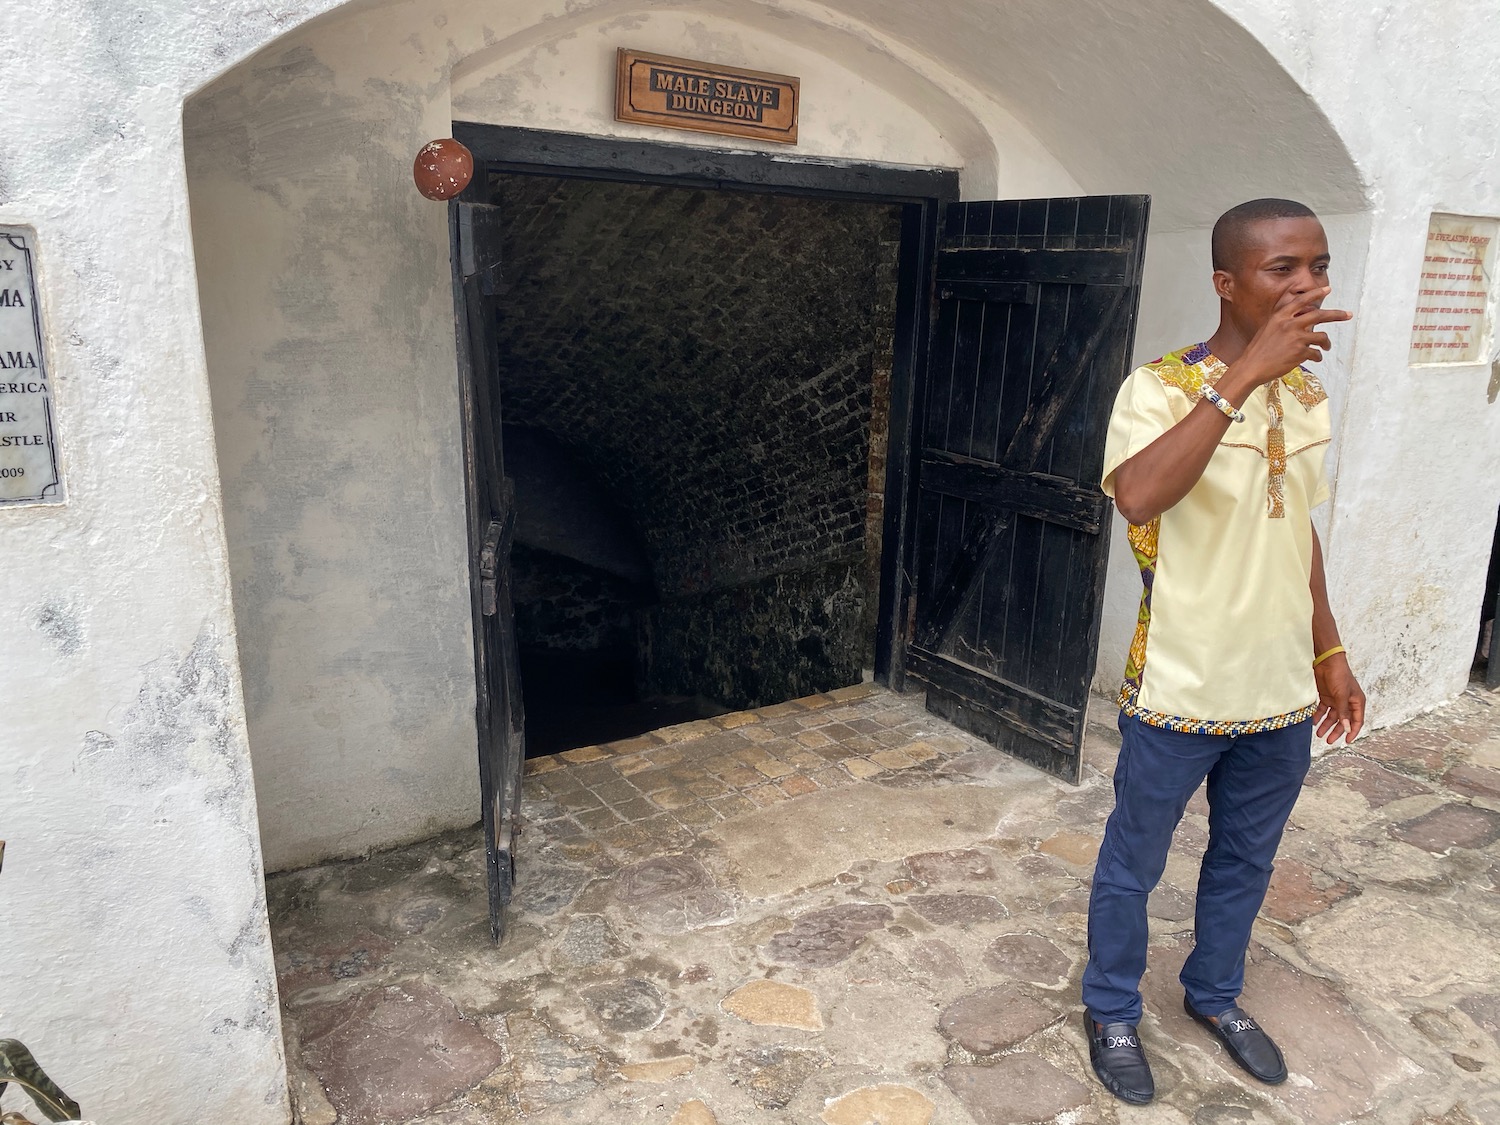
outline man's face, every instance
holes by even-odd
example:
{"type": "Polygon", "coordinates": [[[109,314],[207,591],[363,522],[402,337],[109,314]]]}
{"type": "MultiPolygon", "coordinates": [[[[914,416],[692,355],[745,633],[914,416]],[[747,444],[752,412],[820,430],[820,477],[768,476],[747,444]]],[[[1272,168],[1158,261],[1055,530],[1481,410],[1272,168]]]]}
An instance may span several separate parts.
{"type": "Polygon", "coordinates": [[[1324,229],[1317,219],[1308,217],[1263,220],[1248,226],[1232,269],[1217,270],[1214,275],[1215,288],[1221,298],[1230,304],[1234,319],[1249,335],[1266,323],[1279,301],[1289,292],[1299,294],[1328,287],[1330,254],[1324,229]]]}

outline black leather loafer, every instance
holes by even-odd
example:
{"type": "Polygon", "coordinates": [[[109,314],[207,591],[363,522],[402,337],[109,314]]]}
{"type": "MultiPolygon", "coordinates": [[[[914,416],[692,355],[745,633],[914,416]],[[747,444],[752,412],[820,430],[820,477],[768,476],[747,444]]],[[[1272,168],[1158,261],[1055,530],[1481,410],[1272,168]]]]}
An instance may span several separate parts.
{"type": "Polygon", "coordinates": [[[1287,1072],[1282,1054],[1273,1041],[1245,1011],[1237,1006],[1231,1006],[1211,1018],[1196,1011],[1185,997],[1184,1010],[1197,1022],[1207,1028],[1215,1035],[1238,1065],[1261,1082],[1272,1085],[1280,1084],[1286,1080],[1287,1072]]]}
{"type": "Polygon", "coordinates": [[[1151,1102],[1155,1094],[1154,1081],[1135,1027],[1124,1023],[1113,1023],[1099,1026],[1086,1011],[1084,1017],[1089,1040],[1090,1059],[1093,1070],[1100,1081],[1113,1095],[1130,1104],[1143,1105],[1151,1102]]]}

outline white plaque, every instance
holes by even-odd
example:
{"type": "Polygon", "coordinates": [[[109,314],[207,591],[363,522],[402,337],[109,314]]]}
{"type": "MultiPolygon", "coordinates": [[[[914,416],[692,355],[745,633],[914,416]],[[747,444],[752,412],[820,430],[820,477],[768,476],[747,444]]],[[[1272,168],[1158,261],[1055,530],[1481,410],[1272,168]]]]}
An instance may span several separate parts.
{"type": "Polygon", "coordinates": [[[61,501],[63,497],[54,432],[52,402],[47,376],[33,265],[32,245],[25,231],[0,227],[0,505],[61,501]]]}
{"type": "Polygon", "coordinates": [[[1484,363],[1489,357],[1496,238],[1500,233],[1500,220],[1436,214],[1431,216],[1414,317],[1409,362],[1414,365],[1484,363]]]}

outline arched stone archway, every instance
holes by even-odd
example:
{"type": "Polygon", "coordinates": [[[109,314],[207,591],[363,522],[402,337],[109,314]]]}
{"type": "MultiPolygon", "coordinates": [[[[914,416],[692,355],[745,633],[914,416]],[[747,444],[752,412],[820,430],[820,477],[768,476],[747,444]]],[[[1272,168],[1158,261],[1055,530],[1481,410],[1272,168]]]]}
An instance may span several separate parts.
{"type": "Polygon", "coordinates": [[[773,159],[826,158],[958,167],[967,197],[1144,191],[1153,195],[1155,231],[1141,346],[1160,349],[1189,330],[1205,299],[1174,275],[1201,250],[1204,229],[1224,207],[1251,193],[1295,193],[1333,215],[1360,211],[1364,194],[1356,168],[1322,112],[1257,41],[1212,4],[1010,3],[953,2],[936,14],[897,3],[646,3],[618,0],[551,11],[428,0],[334,10],[239,64],[187,103],[185,127],[197,255],[251,738],[269,864],[281,868],[413,838],[472,816],[472,728],[458,436],[443,210],[417,197],[405,176],[411,153],[455,118],[727,148],[774,147],[616,123],[609,107],[613,49],[628,45],[805,75],[803,143],[773,159]]]}

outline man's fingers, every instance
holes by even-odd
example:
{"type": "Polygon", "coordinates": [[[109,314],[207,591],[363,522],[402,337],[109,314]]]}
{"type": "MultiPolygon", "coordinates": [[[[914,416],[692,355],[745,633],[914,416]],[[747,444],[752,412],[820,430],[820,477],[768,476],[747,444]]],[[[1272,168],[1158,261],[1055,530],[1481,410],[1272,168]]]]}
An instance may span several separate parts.
{"type": "Polygon", "coordinates": [[[1320,349],[1324,351],[1331,350],[1332,345],[1330,338],[1327,333],[1321,332],[1317,332],[1312,334],[1310,342],[1310,346],[1320,349]]]}
{"type": "Polygon", "coordinates": [[[1321,721],[1316,728],[1316,736],[1323,739],[1327,745],[1333,746],[1342,735],[1347,742],[1351,725],[1347,712],[1348,708],[1348,700],[1339,700],[1325,708],[1321,715],[1321,721]]]}
{"type": "Polygon", "coordinates": [[[1350,699],[1348,704],[1350,729],[1346,739],[1346,743],[1351,742],[1357,737],[1363,727],[1365,714],[1365,699],[1362,694],[1357,694],[1350,699]]]}
{"type": "Polygon", "coordinates": [[[1309,324],[1331,322],[1339,322],[1351,320],[1353,316],[1352,312],[1346,310],[1325,308],[1314,308],[1299,317],[1309,324]]]}
{"type": "Polygon", "coordinates": [[[1320,739],[1336,727],[1340,726],[1340,717],[1333,707],[1329,706],[1319,713],[1319,723],[1317,723],[1317,735],[1320,739]]]}
{"type": "Polygon", "coordinates": [[[1346,746],[1351,743],[1359,736],[1364,724],[1366,701],[1357,684],[1351,683],[1349,691],[1337,687],[1332,693],[1322,695],[1314,716],[1315,737],[1323,739],[1327,745],[1332,746],[1342,737],[1346,746]]]}
{"type": "Polygon", "coordinates": [[[1292,318],[1307,324],[1342,321],[1352,319],[1352,313],[1347,310],[1322,306],[1321,302],[1328,293],[1327,289],[1307,292],[1302,299],[1291,307],[1290,314],[1292,318]]]}

